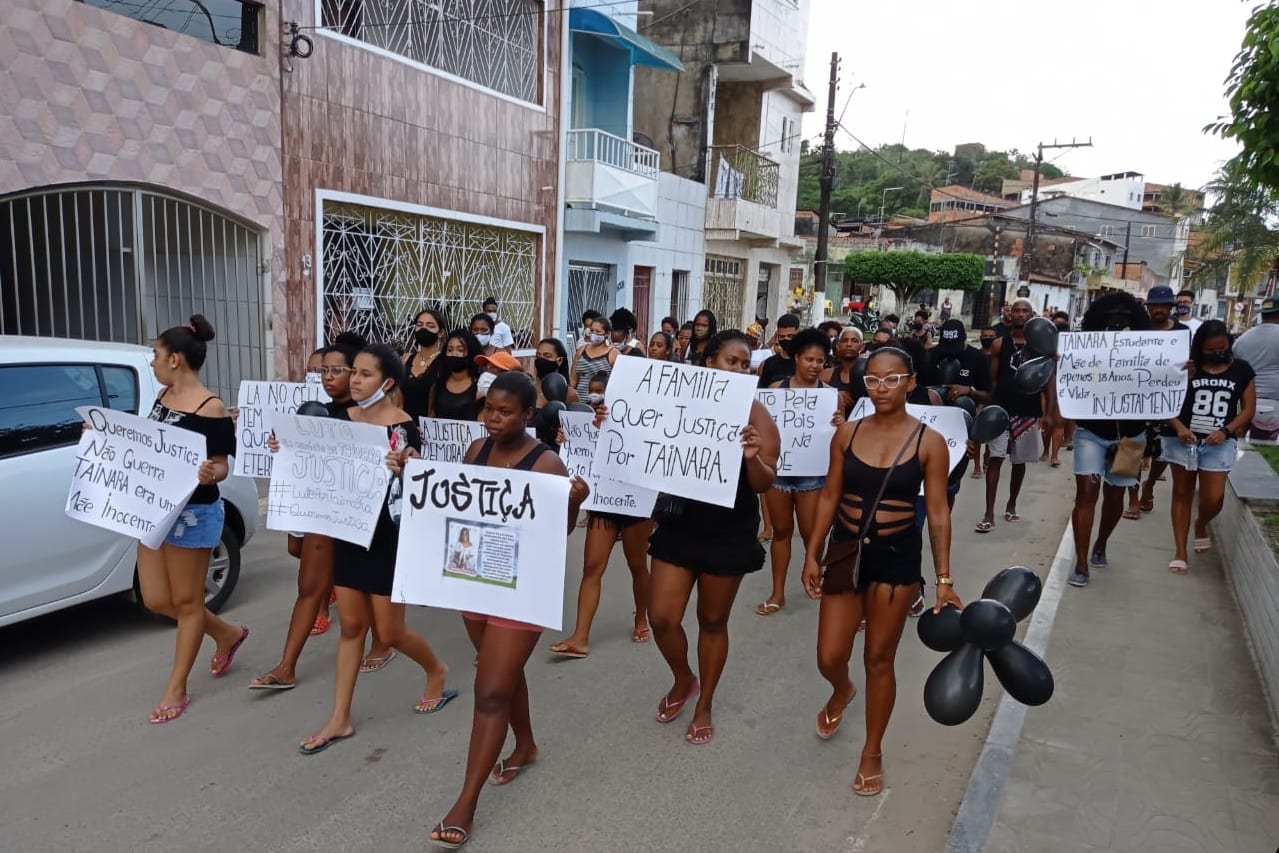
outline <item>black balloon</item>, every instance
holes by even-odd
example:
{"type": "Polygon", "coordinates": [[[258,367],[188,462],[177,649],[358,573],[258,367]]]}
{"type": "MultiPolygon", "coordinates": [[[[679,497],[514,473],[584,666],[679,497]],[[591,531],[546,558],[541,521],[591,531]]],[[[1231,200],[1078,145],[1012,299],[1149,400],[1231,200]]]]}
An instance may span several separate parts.
{"type": "Polygon", "coordinates": [[[860,391],[864,391],[864,376],[865,378],[868,362],[868,358],[858,358],[853,364],[849,376],[850,376],[849,383],[853,389],[860,391]]]}
{"type": "Polygon", "coordinates": [[[550,401],[541,409],[535,429],[535,433],[540,441],[553,447],[557,446],[556,442],[557,434],[560,425],[559,420],[559,414],[567,409],[562,401],[550,401]]]}
{"type": "Polygon", "coordinates": [[[961,612],[951,605],[946,605],[936,614],[932,608],[926,608],[917,621],[917,631],[921,641],[930,649],[941,652],[952,652],[960,647],[964,640],[960,625],[961,619],[961,612]]]}
{"type": "Polygon", "coordinates": [[[541,384],[543,396],[549,401],[565,402],[568,394],[568,382],[561,373],[553,372],[543,378],[541,384]]]}
{"type": "Polygon", "coordinates": [[[1016,621],[1008,607],[997,601],[990,599],[982,599],[968,604],[962,612],[960,624],[964,640],[987,651],[1003,646],[1012,641],[1016,628],[1016,621]]]}
{"type": "Polygon", "coordinates": [[[940,384],[945,385],[952,385],[959,384],[961,365],[958,359],[953,357],[949,357],[941,360],[938,366],[938,375],[940,384]]]}
{"type": "Polygon", "coordinates": [[[594,413],[594,409],[587,403],[580,400],[567,404],[567,410],[575,412],[594,413]]]}
{"type": "Polygon", "coordinates": [[[296,411],[296,414],[311,417],[329,417],[329,410],[321,403],[317,401],[308,401],[301,404],[296,411]]]}
{"type": "Polygon", "coordinates": [[[970,396],[961,396],[951,401],[950,405],[962,409],[969,417],[969,421],[971,425],[972,417],[976,415],[976,401],[970,396]]]}
{"type": "Polygon", "coordinates": [[[1031,706],[1042,705],[1050,699],[1054,691],[1054,679],[1047,665],[1038,655],[1016,642],[986,652],[994,673],[1010,696],[1021,703],[1031,706]]]}
{"type": "Polygon", "coordinates": [[[974,645],[966,643],[947,655],[928,676],[924,689],[924,704],[929,716],[942,725],[954,726],[964,723],[975,713],[981,702],[984,682],[984,672],[982,664],[982,650],[974,645]]]}
{"type": "Polygon", "coordinates": [[[1039,357],[1026,362],[1020,366],[1012,378],[1012,387],[1018,394],[1032,395],[1041,393],[1052,377],[1055,367],[1055,361],[1049,357],[1039,357]]]}
{"type": "Polygon", "coordinates": [[[1024,332],[1027,347],[1034,355],[1050,357],[1057,355],[1058,337],[1058,329],[1052,321],[1042,317],[1032,318],[1026,325],[1024,332]]]}
{"type": "Polygon", "coordinates": [[[984,599],[992,599],[1003,603],[1011,612],[1016,621],[1024,620],[1036,607],[1042,593],[1042,582],[1036,573],[1027,567],[1016,566],[1001,570],[987,584],[980,595],[984,599]]]}
{"type": "Polygon", "coordinates": [[[1008,431],[1009,421],[1008,413],[1000,406],[992,405],[986,407],[976,415],[970,435],[971,439],[978,444],[985,444],[1008,431]]]}

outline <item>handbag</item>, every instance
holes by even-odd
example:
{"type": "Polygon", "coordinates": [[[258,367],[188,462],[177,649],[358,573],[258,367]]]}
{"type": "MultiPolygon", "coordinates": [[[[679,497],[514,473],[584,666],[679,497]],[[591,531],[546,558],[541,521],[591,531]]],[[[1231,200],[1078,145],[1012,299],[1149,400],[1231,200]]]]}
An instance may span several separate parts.
{"type": "Polygon", "coordinates": [[[1146,447],[1145,442],[1133,437],[1123,437],[1120,431],[1119,422],[1116,422],[1117,442],[1106,450],[1107,463],[1109,472],[1116,476],[1127,478],[1139,478],[1146,447]]]}
{"type": "MultiPolygon", "coordinates": [[[[860,535],[853,539],[829,544],[821,563],[823,567],[822,589],[824,593],[840,593],[854,591],[859,587],[860,573],[861,545],[869,540],[868,536],[860,535]]],[[[878,493],[867,512],[862,513],[862,533],[865,534],[874,520],[875,515],[886,490],[887,484],[893,473],[903,460],[910,445],[926,427],[921,423],[917,430],[913,430],[900,449],[890,468],[885,473],[878,493]]]]}

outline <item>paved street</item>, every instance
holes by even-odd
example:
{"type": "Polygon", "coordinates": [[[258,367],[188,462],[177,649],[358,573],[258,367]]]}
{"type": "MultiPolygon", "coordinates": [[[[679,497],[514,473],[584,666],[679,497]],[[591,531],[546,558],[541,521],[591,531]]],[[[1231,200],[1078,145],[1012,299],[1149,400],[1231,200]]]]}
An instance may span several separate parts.
{"type": "MultiPolygon", "coordinates": [[[[299,755],[296,742],[320,726],[329,709],[335,631],[311,641],[302,659],[297,690],[276,694],[245,691],[248,679],[277,660],[295,580],[280,534],[267,533],[251,544],[228,617],[251,625],[254,632],[229,676],[216,682],[203,675],[211,649],[206,643],[192,682],[194,705],[176,725],[150,726],[145,717],[160,691],[171,654],[171,629],[135,615],[128,603],[110,600],[0,632],[0,766],[0,822],[10,851],[381,851],[422,849],[428,828],[445,813],[460,783],[470,716],[471,655],[457,613],[417,609],[409,615],[450,664],[463,698],[435,718],[410,713],[422,681],[404,658],[360,681],[356,703],[357,737],[316,758],[299,755]]],[[[888,791],[880,798],[860,799],[849,792],[864,727],[860,699],[834,742],[822,743],[813,734],[814,717],[827,695],[813,660],[816,608],[793,583],[787,610],[767,620],[750,612],[767,590],[766,572],[747,579],[732,619],[733,648],[717,702],[717,738],[708,748],[685,745],[683,722],[661,727],[652,720],[656,699],[670,685],[656,649],[630,643],[629,579],[617,549],[589,661],[555,662],[540,652],[529,665],[541,762],[509,788],[485,790],[471,849],[485,851],[699,850],[936,851],[942,848],[998,696],[992,687],[977,717],[957,729],[944,729],[926,718],[920,697],[926,674],[939,658],[908,632],[899,657],[899,704],[886,742],[888,791]]],[[[1015,536],[1003,521],[988,537],[972,533],[982,499],[979,481],[966,480],[956,510],[955,567],[960,595],[968,601],[1001,566],[1021,562],[1045,573],[1059,542],[1070,495],[1068,473],[1043,467],[1029,476],[1015,536]]],[[[570,595],[575,597],[581,550],[581,532],[570,541],[570,595]]]]}

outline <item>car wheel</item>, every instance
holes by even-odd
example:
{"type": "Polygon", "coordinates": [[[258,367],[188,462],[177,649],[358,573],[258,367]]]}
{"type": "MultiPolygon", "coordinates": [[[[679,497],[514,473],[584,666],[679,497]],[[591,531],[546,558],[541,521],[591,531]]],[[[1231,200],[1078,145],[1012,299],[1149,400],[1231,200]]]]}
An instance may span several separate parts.
{"type": "Polygon", "coordinates": [[[205,606],[214,613],[218,613],[229,599],[238,581],[241,559],[240,546],[233,531],[224,526],[220,543],[212,550],[205,582],[205,606]]]}

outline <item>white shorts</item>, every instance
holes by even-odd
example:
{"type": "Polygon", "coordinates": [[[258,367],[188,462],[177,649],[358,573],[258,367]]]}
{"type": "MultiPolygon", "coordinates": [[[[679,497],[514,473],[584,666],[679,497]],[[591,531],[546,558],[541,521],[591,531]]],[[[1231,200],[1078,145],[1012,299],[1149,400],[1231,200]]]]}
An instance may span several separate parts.
{"type": "Polygon", "coordinates": [[[1007,431],[989,442],[987,446],[989,450],[991,459],[1000,459],[1009,458],[1012,464],[1038,463],[1042,452],[1042,445],[1040,427],[1036,424],[1025,431],[1015,439],[1011,439],[1011,433],[1007,431]]]}

